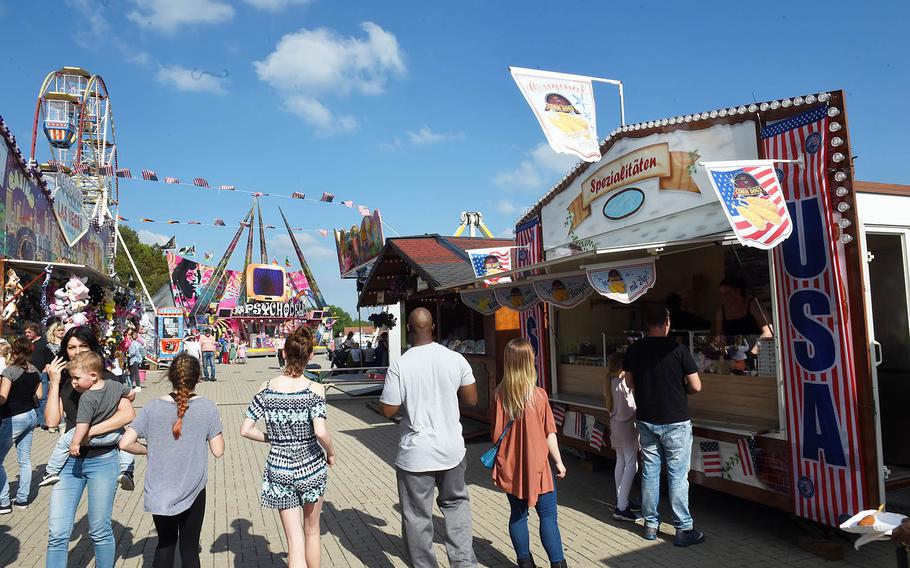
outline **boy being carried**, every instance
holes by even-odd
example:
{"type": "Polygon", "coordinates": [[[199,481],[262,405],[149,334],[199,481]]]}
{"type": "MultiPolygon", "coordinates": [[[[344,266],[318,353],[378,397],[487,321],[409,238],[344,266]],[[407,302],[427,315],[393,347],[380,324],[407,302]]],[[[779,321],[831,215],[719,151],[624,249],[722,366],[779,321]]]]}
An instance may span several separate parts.
{"type": "Polygon", "coordinates": [[[104,365],[102,358],[93,352],[85,352],[77,355],[66,365],[74,391],[81,393],[78,403],[76,427],[60,437],[47,463],[45,475],[38,487],[53,485],[60,480],[59,475],[69,456],[79,456],[83,444],[94,447],[117,446],[125,429],[120,429],[100,436],[88,437],[89,428],[112,417],[116,412],[121,398],[126,398],[133,402],[135,395],[129,386],[115,381],[103,379],[104,365]]]}

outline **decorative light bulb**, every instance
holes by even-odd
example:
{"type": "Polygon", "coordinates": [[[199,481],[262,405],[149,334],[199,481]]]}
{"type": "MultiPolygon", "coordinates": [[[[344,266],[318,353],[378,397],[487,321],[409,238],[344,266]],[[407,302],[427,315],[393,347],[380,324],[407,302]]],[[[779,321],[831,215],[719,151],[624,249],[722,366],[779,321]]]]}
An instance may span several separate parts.
{"type": "Polygon", "coordinates": [[[737,113],[740,114],[745,114],[747,110],[745,106],[739,106],[737,109],[737,113]]]}
{"type": "Polygon", "coordinates": [[[843,143],[843,139],[839,137],[833,137],[831,140],[831,146],[833,147],[837,147],[842,145],[843,143]]]}
{"type": "Polygon", "coordinates": [[[691,122],[692,118],[692,115],[688,115],[688,113],[684,118],[685,122],[687,123],[691,122]]]}
{"type": "Polygon", "coordinates": [[[838,116],[840,114],[840,110],[836,107],[830,107],[827,112],[828,116],[833,118],[834,117],[838,116]]]}
{"type": "Polygon", "coordinates": [[[753,113],[757,111],[759,107],[757,105],[753,103],[754,104],[750,104],[748,108],[748,111],[753,113]]]}
{"type": "Polygon", "coordinates": [[[669,124],[671,125],[675,125],[677,121],[677,118],[675,117],[671,117],[669,120],[669,124]]]}
{"type": "Polygon", "coordinates": [[[717,110],[713,110],[709,112],[709,117],[712,118],[712,119],[717,117],[718,116],[718,112],[717,110]]]}
{"type": "Polygon", "coordinates": [[[781,105],[783,108],[787,108],[791,106],[792,102],[790,99],[785,99],[781,101],[781,105]]]}
{"type": "Polygon", "coordinates": [[[664,118],[663,120],[662,118],[660,122],[661,126],[665,126],[668,125],[668,119],[664,118]]]}
{"type": "Polygon", "coordinates": [[[836,122],[831,122],[829,125],[829,131],[833,133],[833,132],[837,132],[841,130],[842,129],[842,125],[840,123],[836,122]]]}
{"type": "Polygon", "coordinates": [[[701,119],[704,120],[709,118],[710,114],[707,112],[702,112],[701,115],[701,119]]]}
{"type": "Polygon", "coordinates": [[[806,104],[813,104],[815,101],[816,103],[816,97],[813,95],[808,95],[805,99],[806,104]]]}
{"type": "Polygon", "coordinates": [[[842,182],[847,179],[847,174],[844,172],[839,170],[835,173],[834,177],[835,181],[840,182],[842,182]]]}
{"type": "Polygon", "coordinates": [[[721,117],[725,117],[727,114],[727,109],[720,109],[717,113],[718,116],[721,117]]]}
{"type": "Polygon", "coordinates": [[[839,162],[837,163],[844,161],[845,157],[844,153],[837,152],[832,156],[832,160],[835,162],[839,162]]]}
{"type": "Polygon", "coordinates": [[[829,100],[831,96],[827,93],[820,93],[817,97],[818,101],[821,102],[825,102],[829,100]]]}
{"type": "Polygon", "coordinates": [[[793,102],[794,106],[798,106],[802,105],[804,101],[803,97],[799,96],[795,98],[794,97],[793,102]]]}
{"type": "Polygon", "coordinates": [[[840,186],[836,188],[835,192],[836,196],[840,197],[844,197],[848,195],[849,192],[846,187],[842,186],[840,186]]]}
{"type": "Polygon", "coordinates": [[[780,109],[780,102],[776,100],[771,102],[770,107],[773,110],[777,110],[779,107],[780,109]]]}
{"type": "Polygon", "coordinates": [[[761,111],[765,111],[768,110],[769,106],[770,105],[766,102],[762,102],[764,103],[761,103],[760,108],[761,111]]]}
{"type": "Polygon", "coordinates": [[[850,243],[854,240],[852,236],[848,234],[843,234],[841,237],[841,243],[845,244],[849,244],[850,243]]]}
{"type": "Polygon", "coordinates": [[[852,224],[850,220],[846,218],[842,218],[838,220],[838,225],[843,229],[850,227],[852,224]]]}
{"type": "Polygon", "coordinates": [[[845,213],[851,208],[848,202],[842,201],[844,202],[839,202],[837,205],[837,210],[842,213],[845,213]]]}

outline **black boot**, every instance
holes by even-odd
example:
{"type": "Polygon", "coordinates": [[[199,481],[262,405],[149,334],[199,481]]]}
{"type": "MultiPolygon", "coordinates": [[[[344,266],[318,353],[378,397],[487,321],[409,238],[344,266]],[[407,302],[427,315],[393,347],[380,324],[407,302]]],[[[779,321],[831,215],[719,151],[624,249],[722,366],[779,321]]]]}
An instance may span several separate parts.
{"type": "Polygon", "coordinates": [[[524,559],[518,559],[518,568],[537,568],[537,567],[532,556],[524,559]]]}
{"type": "Polygon", "coordinates": [[[551,562],[551,568],[567,568],[567,564],[565,559],[557,562],[551,562]]]}

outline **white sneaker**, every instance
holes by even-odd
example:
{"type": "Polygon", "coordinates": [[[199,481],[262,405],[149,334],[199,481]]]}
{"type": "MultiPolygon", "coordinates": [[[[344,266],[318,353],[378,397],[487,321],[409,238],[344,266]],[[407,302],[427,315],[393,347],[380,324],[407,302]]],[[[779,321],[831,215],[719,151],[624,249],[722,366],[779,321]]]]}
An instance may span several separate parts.
{"type": "Polygon", "coordinates": [[[142,387],[140,386],[135,386],[133,390],[134,392],[138,393],[142,391],[142,387]]]}

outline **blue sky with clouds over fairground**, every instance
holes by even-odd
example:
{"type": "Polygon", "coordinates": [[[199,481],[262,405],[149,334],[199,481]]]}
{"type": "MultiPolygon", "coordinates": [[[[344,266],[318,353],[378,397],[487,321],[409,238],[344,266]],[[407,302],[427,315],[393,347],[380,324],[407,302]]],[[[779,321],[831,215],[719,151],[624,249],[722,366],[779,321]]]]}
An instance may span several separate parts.
{"type": "MultiPolygon", "coordinates": [[[[908,2],[750,4],[743,10],[738,2],[460,2],[285,0],[0,0],[3,87],[0,91],[0,111],[27,153],[36,95],[45,73],[65,65],[81,66],[104,77],[112,98],[121,166],[189,179],[199,176],[214,184],[287,195],[298,190],[314,197],[325,191],[381,211],[388,224],[402,234],[453,232],[462,210],[481,210],[494,233],[509,235],[518,215],[567,171],[574,159],[553,153],[508,73],[511,65],[622,79],[625,85],[627,121],[634,122],[837,88],[845,88],[858,178],[910,184],[904,165],[908,122],[904,99],[910,90],[910,59],[905,37],[910,21],[908,2]]],[[[250,196],[125,180],[121,188],[123,217],[238,222],[250,206],[250,196]]],[[[312,229],[349,227],[360,220],[355,209],[282,199],[263,199],[265,222],[280,226],[279,204],[295,226],[312,229]]],[[[353,283],[339,281],[333,240],[305,231],[299,237],[327,300],[352,309],[356,302],[353,283]]],[[[221,255],[233,234],[232,229],[131,223],[149,241],[176,235],[179,242],[221,255]]],[[[618,126],[618,99],[612,86],[596,85],[600,136],[618,126]]],[[[280,261],[293,254],[286,233],[271,231],[268,252],[280,261]]],[[[242,251],[236,252],[232,266],[242,264],[242,251]]]]}

